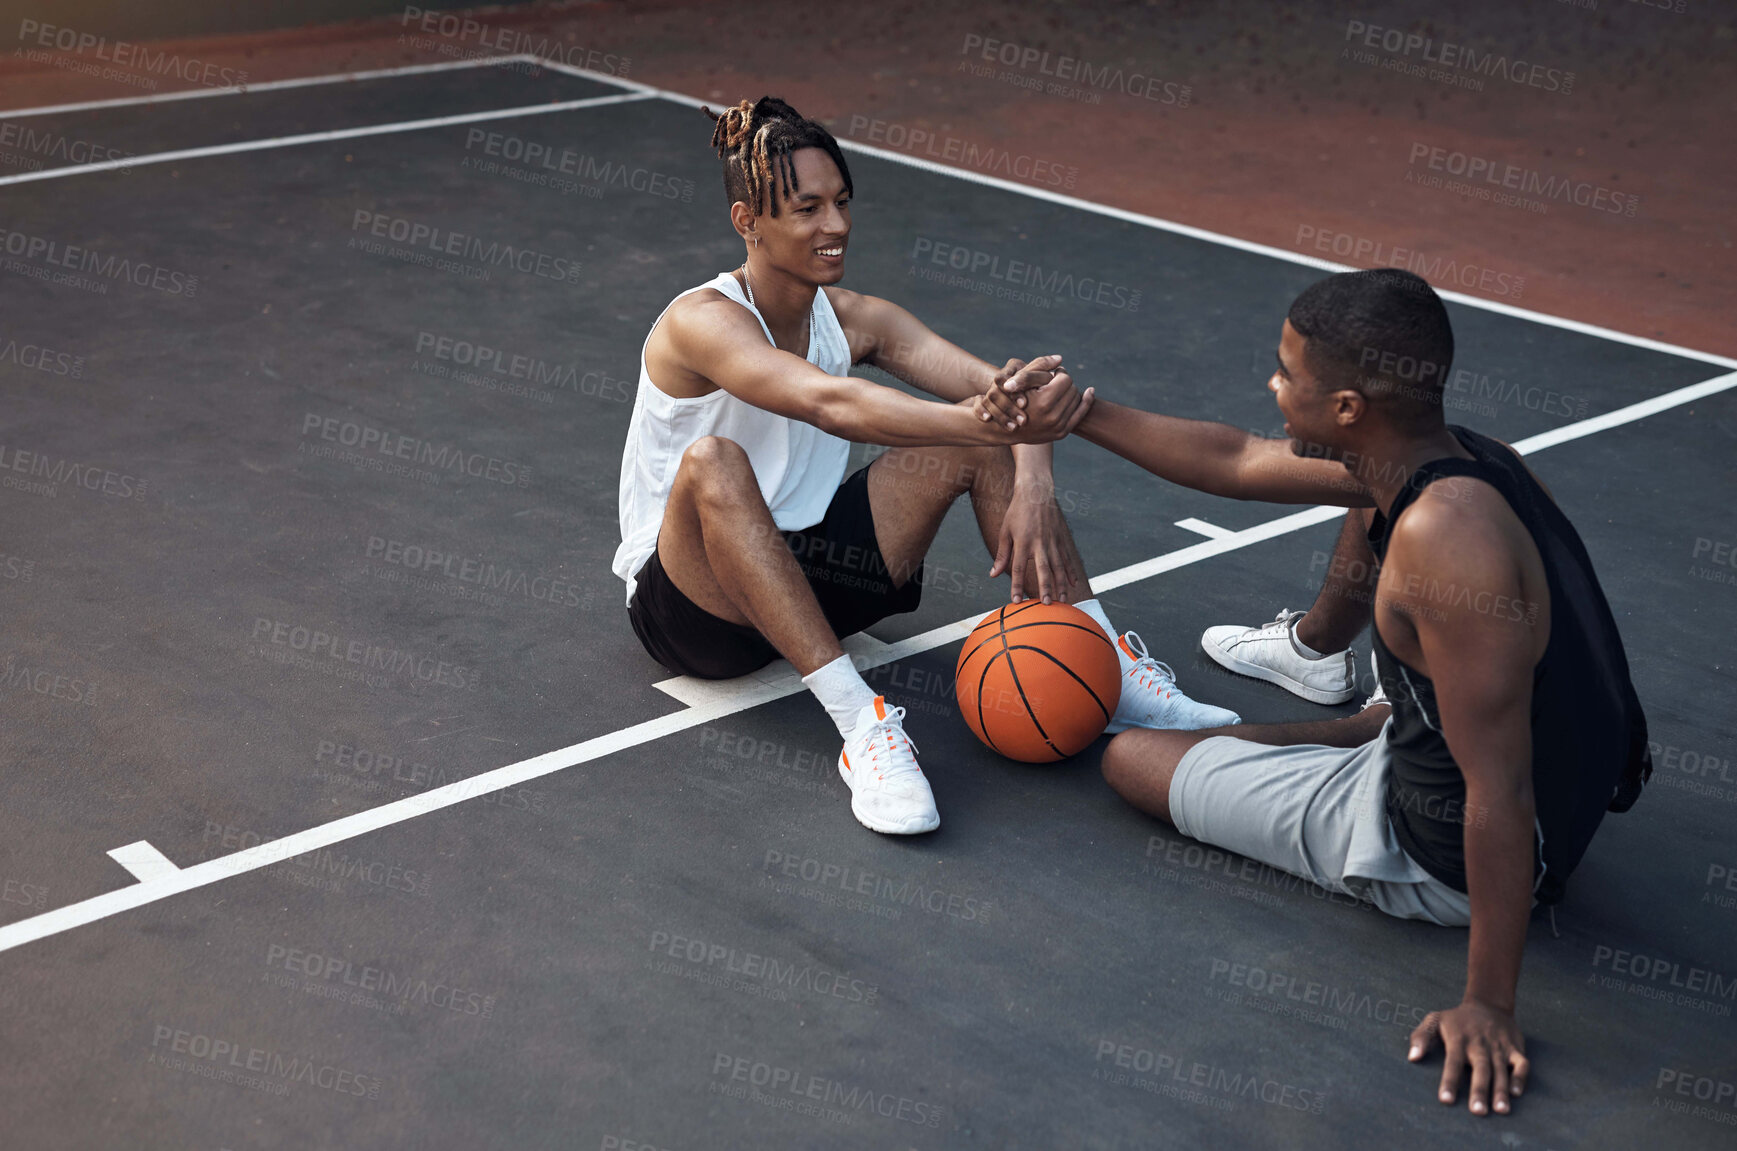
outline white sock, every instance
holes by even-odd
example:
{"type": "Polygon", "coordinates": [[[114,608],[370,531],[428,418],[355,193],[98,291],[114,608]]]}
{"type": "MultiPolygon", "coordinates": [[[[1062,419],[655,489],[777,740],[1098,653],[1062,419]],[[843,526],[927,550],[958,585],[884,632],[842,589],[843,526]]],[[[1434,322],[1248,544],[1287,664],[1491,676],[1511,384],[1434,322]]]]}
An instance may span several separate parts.
{"type": "Polygon", "coordinates": [[[1307,660],[1318,660],[1326,658],[1329,653],[1320,653],[1311,648],[1300,640],[1296,633],[1296,624],[1302,620],[1300,616],[1288,629],[1292,646],[1296,654],[1307,660]]]}
{"type": "Polygon", "coordinates": [[[863,708],[873,703],[877,693],[866,684],[846,653],[803,678],[803,682],[827,710],[843,738],[848,740],[863,708]]]}
{"type": "Polygon", "coordinates": [[[1092,617],[1105,632],[1117,653],[1120,664],[1125,671],[1133,662],[1119,644],[1119,634],[1111,624],[1097,599],[1094,598],[1071,605],[1092,617]]]}

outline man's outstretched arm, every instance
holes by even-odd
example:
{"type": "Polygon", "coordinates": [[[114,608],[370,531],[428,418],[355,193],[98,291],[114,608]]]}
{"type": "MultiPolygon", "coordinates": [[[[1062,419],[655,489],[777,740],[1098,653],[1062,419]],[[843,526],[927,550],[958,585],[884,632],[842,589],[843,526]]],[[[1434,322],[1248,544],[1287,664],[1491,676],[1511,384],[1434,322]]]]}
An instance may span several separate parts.
{"type": "Polygon", "coordinates": [[[1530,1069],[1516,1017],[1516,994],[1534,887],[1535,807],[1532,788],[1531,685],[1543,637],[1537,632],[1544,605],[1527,604],[1512,543],[1471,505],[1425,499],[1406,516],[1392,541],[1381,585],[1393,589],[1377,606],[1380,613],[1402,612],[1414,625],[1428,674],[1434,683],[1442,734],[1465,779],[1466,799],[1461,821],[1471,918],[1465,991],[1459,1006],[1428,1015],[1410,1036],[1409,1059],[1421,1061],[1440,1039],[1446,1054],[1437,1096],[1445,1104],[1454,1103],[1467,1065],[1472,1069],[1467,1107],[1475,1114],[1508,1113],[1511,1097],[1522,1093],[1530,1069]]]}
{"type": "Polygon", "coordinates": [[[679,363],[751,405],[814,425],[848,440],[895,446],[973,446],[1048,442],[1066,434],[1091,406],[1091,393],[1082,396],[1063,373],[1050,382],[1050,372],[1037,370],[1026,373],[1042,386],[1026,392],[1028,419],[1017,428],[981,419],[974,410],[975,395],[953,403],[934,403],[861,378],[831,376],[804,359],[769,345],[748,312],[721,299],[666,317],[669,343],[679,363]]]}
{"type": "Polygon", "coordinates": [[[1127,459],[1151,473],[1182,486],[1230,498],[1284,503],[1363,507],[1374,504],[1365,487],[1339,462],[1293,455],[1289,440],[1265,438],[1222,423],[1182,419],[1111,402],[1099,397],[1074,434],[1127,459]]]}

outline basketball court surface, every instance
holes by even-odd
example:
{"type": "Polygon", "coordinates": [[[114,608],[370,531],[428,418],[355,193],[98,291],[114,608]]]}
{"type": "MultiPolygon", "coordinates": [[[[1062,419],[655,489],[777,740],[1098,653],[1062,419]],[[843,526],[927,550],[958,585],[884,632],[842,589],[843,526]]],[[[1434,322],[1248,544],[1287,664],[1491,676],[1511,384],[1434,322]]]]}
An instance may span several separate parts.
{"type": "MultiPolygon", "coordinates": [[[[0,812],[0,1079],[8,1147],[903,1148],[1730,1147],[1737,969],[1732,682],[1734,360],[1450,295],[1458,351],[1449,418],[1517,445],[1583,534],[1617,616],[1655,745],[1655,780],[1632,813],[1608,817],[1554,917],[1534,918],[1519,993],[1534,1081],[1512,1117],[1481,1119],[1434,1102],[1439,1056],[1420,1069],[1404,1059],[1410,1027],[1462,993],[1465,933],[1401,921],[1183,837],[1120,802],[1098,775],[1102,744],[1059,766],[1016,765],[987,751],[958,718],[950,673],[971,623],[1007,601],[966,510],[954,509],[929,556],[921,608],[848,641],[872,687],[903,707],[943,818],[939,833],[908,839],[871,834],[852,818],[827,717],[783,663],[739,682],[674,681],[639,648],[614,575],[618,467],[646,330],[671,296],[739,263],[697,100],[526,58],[3,114],[129,156],[0,177],[5,339],[45,350],[7,364],[0,469],[7,802],[0,812]]],[[[1266,380],[1287,303],[1332,265],[922,161],[845,141],[856,189],[846,287],[891,298],[986,360],[1062,351],[1081,385],[1144,408],[1280,434],[1266,380]]],[[[1167,484],[1073,439],[1056,447],[1057,492],[1110,618],[1174,667],[1185,692],[1263,722],[1345,715],[1218,669],[1197,646],[1202,629],[1309,606],[1339,529],[1338,511],[1224,501],[1167,484]]]]}

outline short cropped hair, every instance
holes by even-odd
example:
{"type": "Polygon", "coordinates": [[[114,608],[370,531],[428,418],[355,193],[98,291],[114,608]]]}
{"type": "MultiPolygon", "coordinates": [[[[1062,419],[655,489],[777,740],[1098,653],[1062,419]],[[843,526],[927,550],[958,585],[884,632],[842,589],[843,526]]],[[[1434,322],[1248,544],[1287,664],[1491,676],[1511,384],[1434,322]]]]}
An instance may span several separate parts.
{"type": "Polygon", "coordinates": [[[1423,426],[1441,422],[1443,391],[1454,354],[1454,340],[1445,305],[1427,281],[1410,271],[1389,268],[1334,274],[1309,286],[1293,301],[1286,319],[1305,340],[1305,361],[1310,371],[1330,389],[1351,388],[1359,391],[1406,426],[1423,426]]]}

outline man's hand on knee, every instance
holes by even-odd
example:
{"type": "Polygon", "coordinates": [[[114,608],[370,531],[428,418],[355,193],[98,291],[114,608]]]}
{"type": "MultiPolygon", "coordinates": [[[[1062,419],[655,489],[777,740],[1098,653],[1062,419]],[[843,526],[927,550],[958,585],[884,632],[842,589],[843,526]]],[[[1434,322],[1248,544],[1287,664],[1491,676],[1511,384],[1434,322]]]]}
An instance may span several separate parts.
{"type": "Polygon", "coordinates": [[[1090,589],[1084,571],[1077,566],[1077,554],[1071,547],[1066,524],[1056,504],[1052,484],[1035,483],[1028,485],[1017,481],[1003,520],[990,577],[995,578],[1004,572],[1012,572],[1011,601],[1018,603],[1035,590],[1044,603],[1070,601],[1079,589],[1090,589]]]}

